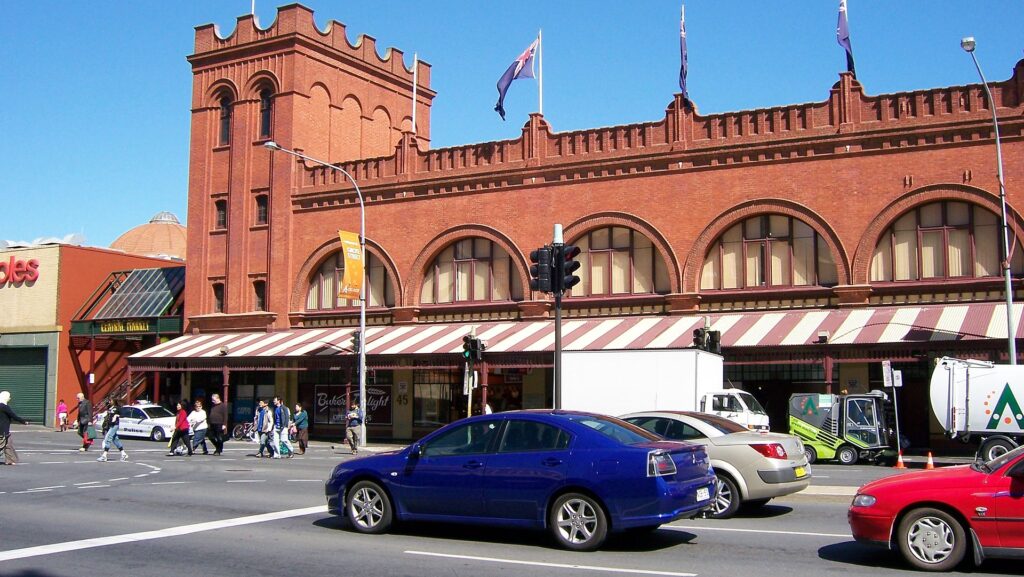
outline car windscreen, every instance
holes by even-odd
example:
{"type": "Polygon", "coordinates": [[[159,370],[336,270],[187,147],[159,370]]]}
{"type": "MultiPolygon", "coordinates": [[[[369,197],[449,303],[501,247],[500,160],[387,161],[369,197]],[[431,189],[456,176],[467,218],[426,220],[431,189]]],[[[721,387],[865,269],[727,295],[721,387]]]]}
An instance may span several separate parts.
{"type": "Polygon", "coordinates": [[[627,422],[617,419],[592,415],[571,415],[569,420],[585,425],[618,442],[625,444],[635,444],[663,440],[659,436],[627,422]]]}
{"type": "Polygon", "coordinates": [[[747,432],[747,428],[737,423],[716,415],[701,413],[686,413],[690,416],[701,421],[714,428],[723,434],[727,434],[739,432],[747,432]]]}
{"type": "Polygon", "coordinates": [[[171,417],[175,417],[174,413],[173,413],[164,407],[152,407],[148,408],[142,409],[146,416],[151,419],[160,418],[171,417]]]}
{"type": "Polygon", "coordinates": [[[737,394],[744,401],[751,413],[760,414],[767,414],[763,407],[752,394],[746,392],[742,392],[737,394]]]}

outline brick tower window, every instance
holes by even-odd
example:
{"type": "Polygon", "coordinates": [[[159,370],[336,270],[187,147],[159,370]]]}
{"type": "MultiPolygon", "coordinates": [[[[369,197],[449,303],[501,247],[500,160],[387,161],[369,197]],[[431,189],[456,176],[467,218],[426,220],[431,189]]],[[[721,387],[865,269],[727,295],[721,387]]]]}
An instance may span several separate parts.
{"type": "Polygon", "coordinates": [[[267,195],[259,195],[255,197],[256,205],[256,214],[255,225],[264,225],[268,223],[268,199],[267,195]]]}
{"type": "Polygon", "coordinates": [[[834,286],[837,282],[837,270],[828,245],[820,235],[804,222],[786,215],[768,214],[749,218],[729,229],[712,244],[702,266],[701,290],[722,290],[795,286],[834,286]]]}
{"type": "Polygon", "coordinates": [[[227,202],[224,200],[219,200],[215,202],[215,230],[223,230],[227,228],[227,202]]]}
{"type": "Polygon", "coordinates": [[[581,281],[572,289],[571,296],[579,297],[585,296],[644,294],[666,294],[671,290],[667,270],[664,260],[648,238],[639,232],[625,227],[612,226],[593,230],[571,242],[582,250],[577,259],[581,266],[577,273],[581,281]]]}
{"type": "Polygon", "coordinates": [[[471,238],[458,241],[444,249],[426,270],[421,293],[421,304],[438,304],[460,302],[518,301],[523,299],[520,278],[511,259],[506,251],[491,241],[483,238],[471,238]]]}
{"type": "MultiPolygon", "coordinates": [[[[996,277],[1002,274],[1003,249],[1000,220],[996,214],[981,207],[954,201],[940,201],[920,206],[904,214],[882,234],[873,254],[870,275],[871,282],[914,281],[925,279],[942,279],[996,277]]],[[[1018,250],[1013,252],[1011,271],[1015,276],[1024,273],[1024,254],[1018,250]]]]}
{"type": "Polygon", "coordinates": [[[215,283],[212,285],[213,293],[213,312],[218,313],[224,312],[224,283],[215,283]]]}
{"type": "Polygon", "coordinates": [[[220,99],[219,112],[219,145],[230,145],[232,106],[232,100],[230,96],[225,96],[220,99]]]}
{"type": "Polygon", "coordinates": [[[272,97],[272,91],[269,89],[265,89],[260,92],[260,122],[259,137],[266,140],[272,136],[272,108],[273,104],[272,97]]]}
{"type": "Polygon", "coordinates": [[[253,282],[254,296],[254,310],[259,311],[266,311],[266,282],[261,280],[253,282]]]}

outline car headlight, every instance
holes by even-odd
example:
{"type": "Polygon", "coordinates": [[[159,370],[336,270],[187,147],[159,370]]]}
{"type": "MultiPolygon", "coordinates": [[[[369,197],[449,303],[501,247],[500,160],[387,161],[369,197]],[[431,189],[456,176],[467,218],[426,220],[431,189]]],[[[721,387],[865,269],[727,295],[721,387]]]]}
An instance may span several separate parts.
{"type": "Polygon", "coordinates": [[[874,496],[865,494],[859,494],[855,496],[853,501],[852,506],[857,507],[869,507],[874,505],[878,501],[874,496]]]}

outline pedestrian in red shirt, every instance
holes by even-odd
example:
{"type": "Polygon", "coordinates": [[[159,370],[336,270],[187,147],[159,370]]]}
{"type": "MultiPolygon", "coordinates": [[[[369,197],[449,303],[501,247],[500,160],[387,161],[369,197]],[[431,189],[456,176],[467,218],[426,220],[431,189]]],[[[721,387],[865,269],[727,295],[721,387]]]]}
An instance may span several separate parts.
{"type": "Polygon", "coordinates": [[[192,456],[193,452],[191,444],[189,441],[189,431],[190,427],[185,409],[188,405],[187,401],[181,400],[176,405],[177,412],[175,429],[170,442],[170,449],[167,456],[175,456],[175,450],[179,442],[184,444],[187,450],[187,455],[192,456]]]}

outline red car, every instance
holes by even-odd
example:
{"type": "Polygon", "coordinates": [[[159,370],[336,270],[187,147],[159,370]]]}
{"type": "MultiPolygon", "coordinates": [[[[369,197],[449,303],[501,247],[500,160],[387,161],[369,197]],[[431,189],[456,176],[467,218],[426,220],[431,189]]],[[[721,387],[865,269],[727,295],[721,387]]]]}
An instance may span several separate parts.
{"type": "Polygon", "coordinates": [[[945,571],[958,566],[970,550],[976,564],[988,557],[1024,557],[1024,446],[990,461],[903,474],[874,481],[859,488],[847,516],[856,541],[897,549],[909,563],[922,570],[945,571]]]}

